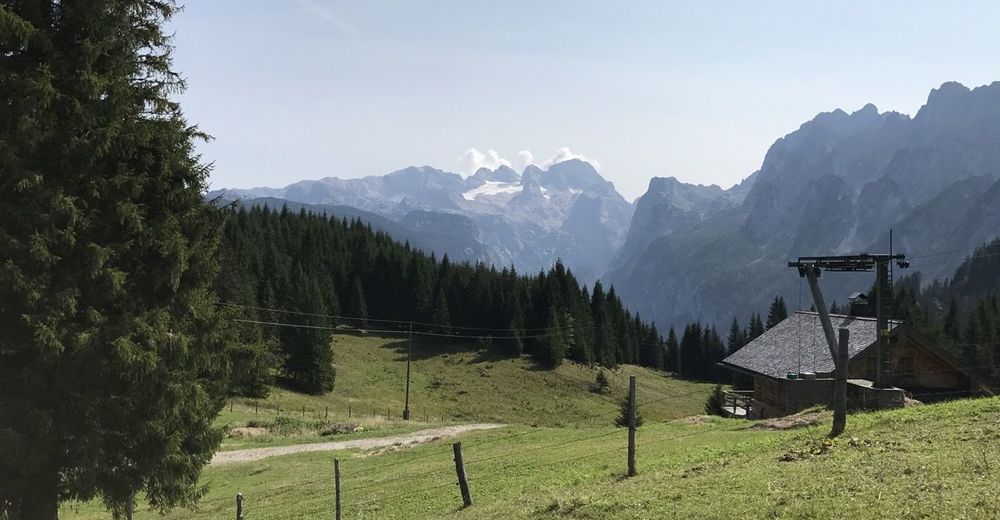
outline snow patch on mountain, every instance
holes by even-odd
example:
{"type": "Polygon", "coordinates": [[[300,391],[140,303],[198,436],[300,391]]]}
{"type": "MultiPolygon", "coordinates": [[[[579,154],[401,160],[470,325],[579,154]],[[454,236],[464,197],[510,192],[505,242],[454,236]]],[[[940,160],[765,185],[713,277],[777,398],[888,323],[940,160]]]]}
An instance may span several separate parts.
{"type": "Polygon", "coordinates": [[[521,192],[524,188],[522,184],[518,182],[513,183],[490,181],[485,181],[482,185],[462,193],[463,198],[468,201],[472,201],[481,196],[494,196],[504,194],[512,194],[521,192]]]}

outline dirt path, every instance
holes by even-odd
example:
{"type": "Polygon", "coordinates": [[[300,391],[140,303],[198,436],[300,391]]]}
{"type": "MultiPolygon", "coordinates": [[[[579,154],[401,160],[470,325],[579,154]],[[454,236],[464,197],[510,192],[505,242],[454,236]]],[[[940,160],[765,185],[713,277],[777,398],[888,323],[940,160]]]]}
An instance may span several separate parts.
{"type": "Polygon", "coordinates": [[[396,446],[402,448],[430,442],[442,438],[453,437],[469,431],[493,429],[503,427],[503,424],[477,423],[435,428],[417,431],[408,434],[341,441],[248,449],[218,452],[214,455],[210,465],[217,466],[228,464],[249,462],[277,456],[306,452],[315,452],[351,449],[367,450],[384,447],[396,446]]]}

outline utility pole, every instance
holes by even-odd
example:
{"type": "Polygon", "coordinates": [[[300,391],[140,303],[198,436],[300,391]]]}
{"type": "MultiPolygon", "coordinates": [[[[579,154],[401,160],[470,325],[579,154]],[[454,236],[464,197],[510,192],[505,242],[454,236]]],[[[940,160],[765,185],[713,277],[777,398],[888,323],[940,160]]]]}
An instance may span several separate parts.
{"type": "Polygon", "coordinates": [[[405,421],[410,419],[409,401],[410,385],[411,362],[412,356],[412,321],[409,325],[408,343],[406,373],[405,394],[403,417],[402,417],[405,421]]]}

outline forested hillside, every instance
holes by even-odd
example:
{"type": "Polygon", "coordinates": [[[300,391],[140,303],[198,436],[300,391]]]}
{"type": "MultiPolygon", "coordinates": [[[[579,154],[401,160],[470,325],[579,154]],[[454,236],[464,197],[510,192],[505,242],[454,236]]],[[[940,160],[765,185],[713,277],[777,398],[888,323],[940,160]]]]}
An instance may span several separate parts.
{"type": "Polygon", "coordinates": [[[215,287],[246,349],[233,355],[234,363],[241,364],[232,392],[251,395],[263,393],[275,372],[288,386],[317,394],[331,389],[335,380],[329,336],[331,327],[399,331],[411,329],[416,334],[446,342],[455,337],[474,337],[493,350],[510,356],[530,355],[543,367],[556,367],[564,359],[613,367],[621,362],[663,369],[665,344],[656,328],[626,310],[612,288],[606,291],[598,282],[591,291],[559,262],[548,271],[524,276],[513,269],[451,263],[447,256],[438,259],[400,243],[366,225],[309,213],[265,208],[242,208],[230,211],[225,222],[222,241],[222,267],[215,287]]]}
{"type": "MultiPolygon", "coordinates": [[[[916,325],[960,358],[965,366],[975,369],[996,382],[1000,382],[1000,238],[978,248],[958,267],[949,279],[934,281],[922,289],[920,272],[905,277],[896,285],[895,304],[895,316],[916,325]]],[[[926,265],[940,260],[929,254],[926,265]]]]}

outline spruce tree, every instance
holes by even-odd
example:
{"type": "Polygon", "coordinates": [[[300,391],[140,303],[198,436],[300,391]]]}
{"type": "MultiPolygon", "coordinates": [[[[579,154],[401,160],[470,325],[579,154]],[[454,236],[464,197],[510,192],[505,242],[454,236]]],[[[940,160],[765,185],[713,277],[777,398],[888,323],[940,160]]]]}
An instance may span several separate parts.
{"type": "MultiPolygon", "coordinates": [[[[629,427],[629,399],[627,394],[619,406],[619,414],[615,420],[615,425],[619,427],[629,427]]],[[[644,418],[642,417],[640,409],[636,406],[635,413],[635,426],[638,428],[644,424],[644,418]]]]}
{"type": "Polygon", "coordinates": [[[670,326],[666,343],[666,368],[680,374],[682,369],[680,358],[680,349],[678,339],[674,328],[670,326]]]}
{"type": "Polygon", "coordinates": [[[352,320],[351,326],[363,328],[368,328],[368,311],[365,296],[360,277],[355,275],[351,295],[350,303],[348,311],[348,315],[358,320],[352,320]]]}
{"type": "Polygon", "coordinates": [[[748,342],[758,337],[764,333],[766,329],[763,323],[759,314],[753,314],[750,322],[748,342]]]}
{"type": "Polygon", "coordinates": [[[772,302],[770,306],[766,323],[764,327],[768,329],[772,328],[782,321],[787,318],[788,314],[786,305],[782,296],[777,296],[772,302]]]}
{"type": "Polygon", "coordinates": [[[437,326],[437,332],[444,334],[451,334],[451,321],[448,302],[443,289],[439,287],[434,299],[433,312],[431,319],[432,323],[437,326]]]}
{"type": "Polygon", "coordinates": [[[310,283],[303,269],[298,266],[294,286],[298,289],[292,310],[304,313],[297,321],[297,326],[282,327],[281,341],[284,355],[285,381],[293,388],[312,394],[322,394],[333,390],[335,377],[331,333],[325,329],[327,321],[320,316],[314,316],[309,314],[326,314],[322,296],[316,284],[310,283]]]}
{"type": "Polygon", "coordinates": [[[730,354],[735,352],[741,348],[745,343],[743,331],[739,324],[738,320],[734,317],[731,323],[730,331],[727,340],[727,347],[730,354]]]}
{"type": "Polygon", "coordinates": [[[561,325],[561,321],[558,313],[553,305],[550,310],[545,333],[539,340],[539,346],[536,351],[535,357],[539,364],[546,368],[555,368],[561,364],[566,351],[566,344],[561,325]]]}
{"type": "Polygon", "coordinates": [[[161,28],[177,9],[172,1],[65,2],[65,1],[0,2],[0,331],[0,518],[55,520],[61,500],[100,500],[118,517],[137,493],[159,510],[192,503],[203,493],[197,479],[222,438],[212,423],[223,404],[228,379],[225,355],[231,342],[210,285],[217,272],[219,210],[203,203],[208,168],[199,162],[192,145],[202,135],[184,117],[171,96],[183,90],[183,82],[171,68],[169,38],[161,28]]]}
{"type": "Polygon", "coordinates": [[[943,328],[946,335],[952,342],[959,342],[961,337],[958,315],[958,308],[956,300],[953,298],[950,302],[948,310],[944,322],[943,328]]]}
{"type": "Polygon", "coordinates": [[[722,416],[724,414],[725,398],[724,392],[721,384],[716,384],[706,399],[704,406],[705,414],[722,416]]]}

